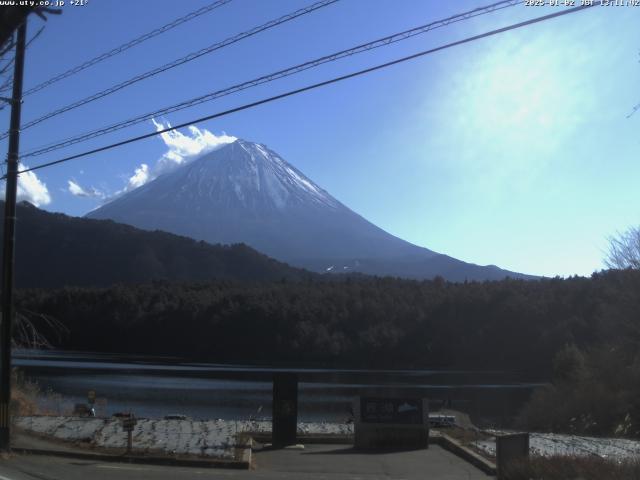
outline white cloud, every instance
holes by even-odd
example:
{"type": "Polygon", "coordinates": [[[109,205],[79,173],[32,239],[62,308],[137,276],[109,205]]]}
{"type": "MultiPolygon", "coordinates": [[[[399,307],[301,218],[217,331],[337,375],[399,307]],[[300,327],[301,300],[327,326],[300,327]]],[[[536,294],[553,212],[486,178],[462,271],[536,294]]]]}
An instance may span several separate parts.
{"type": "Polygon", "coordinates": [[[99,190],[93,187],[85,188],[81,186],[73,180],[68,180],[68,191],[75,196],[85,197],[89,197],[104,198],[105,195],[99,190]]]}
{"type": "MultiPolygon", "coordinates": [[[[20,174],[18,178],[17,201],[27,201],[36,206],[48,205],[51,201],[51,196],[45,183],[42,182],[33,171],[20,174]]],[[[6,183],[3,182],[1,190],[2,197],[5,197],[6,183]]],[[[23,170],[29,168],[29,167],[19,162],[18,170],[23,170]]]]}
{"type": "MultiPolygon", "coordinates": [[[[208,130],[202,130],[192,125],[188,128],[191,135],[186,135],[177,130],[161,133],[160,137],[169,150],[162,157],[179,164],[183,162],[189,157],[193,157],[220,147],[229,143],[235,142],[238,138],[223,134],[219,136],[212,133],[208,130]]],[[[152,119],[153,124],[158,132],[171,127],[170,122],[162,123],[152,119]]]]}
{"type": "Polygon", "coordinates": [[[78,196],[88,196],[86,191],[76,183],[72,180],[68,180],[68,189],[71,194],[78,196]]]}
{"type": "Polygon", "coordinates": [[[148,165],[143,163],[140,167],[136,168],[135,173],[128,179],[128,183],[125,189],[127,191],[137,188],[143,185],[149,181],[150,175],[149,169],[148,165]]]}
{"type": "MultiPolygon", "coordinates": [[[[207,153],[237,140],[238,138],[224,134],[216,135],[205,129],[200,129],[194,126],[188,126],[189,133],[185,134],[177,130],[161,133],[160,137],[168,149],[157,161],[152,169],[146,164],[141,164],[130,178],[124,190],[117,193],[123,193],[139,187],[163,174],[172,170],[178,166],[188,162],[200,155],[207,153]]],[[[153,124],[158,132],[171,127],[169,122],[163,123],[152,119],[153,124]]]]}
{"type": "MultiPolygon", "coordinates": [[[[159,159],[156,170],[178,165],[196,156],[216,149],[226,144],[234,142],[238,138],[224,134],[217,136],[206,129],[202,130],[194,126],[187,127],[191,135],[186,135],[177,130],[165,132],[159,135],[169,150],[159,159]]],[[[171,127],[169,122],[164,123],[152,119],[153,124],[158,132],[171,127]]],[[[163,170],[157,174],[164,173],[163,170]]]]}
{"type": "MultiPolygon", "coordinates": [[[[159,176],[195,159],[199,156],[212,151],[237,140],[237,137],[228,135],[224,132],[220,135],[216,135],[205,129],[200,129],[194,126],[189,126],[187,134],[174,130],[159,134],[161,139],[168,149],[151,167],[146,163],[141,163],[134,171],[133,175],[123,177],[126,183],[124,187],[112,194],[100,193],[99,197],[108,202],[155,179],[159,176]]],[[[98,197],[90,194],[98,191],[92,188],[91,190],[84,189],[74,181],[69,180],[69,191],[75,195],[83,196],[83,193],[98,197]]],[[[151,120],[157,132],[171,127],[170,122],[151,120]]]]}

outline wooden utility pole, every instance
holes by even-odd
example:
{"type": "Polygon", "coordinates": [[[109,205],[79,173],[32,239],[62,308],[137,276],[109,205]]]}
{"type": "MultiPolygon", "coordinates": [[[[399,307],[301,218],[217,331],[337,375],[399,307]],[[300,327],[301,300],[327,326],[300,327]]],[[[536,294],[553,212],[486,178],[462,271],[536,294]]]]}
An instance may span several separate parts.
{"type": "Polygon", "coordinates": [[[3,259],[2,267],[1,298],[2,316],[0,320],[0,451],[10,451],[10,410],[11,388],[11,353],[12,327],[14,315],[13,304],[14,258],[18,160],[21,117],[22,90],[27,20],[25,19],[17,31],[12,99],[10,99],[11,107],[10,130],[7,163],[5,205],[4,218],[3,259]]]}

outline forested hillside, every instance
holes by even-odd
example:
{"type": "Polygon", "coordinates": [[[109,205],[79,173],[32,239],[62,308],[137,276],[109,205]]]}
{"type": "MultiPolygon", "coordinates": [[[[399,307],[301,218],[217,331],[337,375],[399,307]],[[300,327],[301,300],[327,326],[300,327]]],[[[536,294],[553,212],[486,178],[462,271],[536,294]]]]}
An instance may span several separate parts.
{"type": "Polygon", "coordinates": [[[159,282],[142,285],[105,288],[68,288],[53,290],[24,290],[19,292],[16,309],[50,315],[68,327],[69,333],[57,336],[41,327],[58,347],[83,350],[180,355],[220,362],[313,364],[390,367],[455,367],[518,370],[549,378],[554,355],[569,343],[584,349],[606,344],[632,349],[640,346],[640,271],[604,271],[589,278],[552,279],[536,281],[507,280],[496,282],[449,283],[439,279],[423,282],[385,278],[312,279],[255,284],[221,281],[199,284],[174,284],[159,282]]]}
{"type": "MultiPolygon", "coordinates": [[[[18,205],[16,236],[16,283],[18,287],[107,286],[117,283],[137,283],[169,278],[173,281],[200,281],[218,279],[230,279],[259,281],[304,278],[312,274],[274,260],[244,245],[212,245],[160,231],[145,231],[106,220],[93,220],[46,212],[24,202],[18,205]]],[[[4,202],[0,202],[0,211],[4,210],[4,202]]]]}

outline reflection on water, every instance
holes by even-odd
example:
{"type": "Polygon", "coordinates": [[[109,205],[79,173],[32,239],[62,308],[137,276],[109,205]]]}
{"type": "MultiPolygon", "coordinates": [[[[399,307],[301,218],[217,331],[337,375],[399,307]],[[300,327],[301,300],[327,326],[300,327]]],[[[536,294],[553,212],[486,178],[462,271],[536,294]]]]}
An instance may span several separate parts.
{"type": "MultiPolygon", "coordinates": [[[[270,372],[289,369],[234,365],[184,363],[175,358],[123,357],[114,355],[59,352],[16,351],[14,365],[20,367],[27,377],[37,382],[43,391],[50,389],[63,397],[50,397],[44,406],[51,411],[71,409],[74,403],[85,402],[88,390],[96,390],[98,399],[98,412],[107,415],[120,411],[133,411],[138,417],[159,417],[174,413],[184,414],[196,419],[218,418],[231,419],[245,419],[255,415],[270,417],[272,384],[268,378],[270,372]],[[246,375],[244,379],[223,378],[246,375]]],[[[537,384],[516,382],[512,375],[501,372],[482,372],[431,370],[376,371],[320,369],[293,369],[301,374],[299,405],[299,418],[304,421],[344,421],[348,418],[350,402],[365,390],[402,386],[430,399],[435,406],[448,401],[453,407],[468,412],[477,421],[506,424],[527,399],[537,384]]]]}

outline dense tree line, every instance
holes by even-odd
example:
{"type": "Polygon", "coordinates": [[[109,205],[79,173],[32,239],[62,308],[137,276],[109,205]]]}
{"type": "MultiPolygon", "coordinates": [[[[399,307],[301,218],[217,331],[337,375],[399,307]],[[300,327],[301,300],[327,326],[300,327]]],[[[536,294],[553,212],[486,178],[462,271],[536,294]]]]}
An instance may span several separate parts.
{"type": "Polygon", "coordinates": [[[44,322],[41,327],[55,345],[67,349],[177,355],[218,362],[319,364],[338,366],[494,368],[525,372],[549,379],[555,355],[569,343],[583,350],[599,345],[615,345],[629,350],[640,346],[640,271],[611,271],[585,278],[549,279],[537,281],[507,280],[496,282],[447,283],[443,280],[421,281],[365,277],[324,279],[312,276],[304,280],[249,284],[230,281],[183,284],[163,282],[103,288],[65,288],[53,290],[23,290],[18,293],[17,310],[52,316],[69,328],[66,333],[48,331],[44,322]]]}
{"type": "Polygon", "coordinates": [[[618,344],[599,345],[581,349],[572,344],[568,344],[556,354],[553,366],[553,383],[535,392],[532,398],[519,415],[520,426],[531,430],[548,431],[594,435],[640,437],[640,353],[637,347],[629,342],[618,344]]]}

